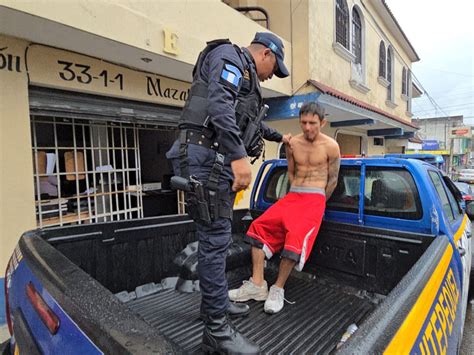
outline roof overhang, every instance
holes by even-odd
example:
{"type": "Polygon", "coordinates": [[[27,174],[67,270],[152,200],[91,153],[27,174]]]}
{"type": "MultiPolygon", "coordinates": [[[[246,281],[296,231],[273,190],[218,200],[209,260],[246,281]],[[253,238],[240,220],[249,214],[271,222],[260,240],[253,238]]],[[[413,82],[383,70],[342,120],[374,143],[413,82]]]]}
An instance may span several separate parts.
{"type": "Polygon", "coordinates": [[[413,98],[417,98],[423,95],[423,90],[417,85],[413,82],[412,85],[412,96],[413,98]]]}
{"type": "Polygon", "coordinates": [[[390,31],[395,37],[398,41],[409,57],[412,62],[416,62],[420,60],[420,59],[414,48],[410,42],[390,9],[387,4],[385,0],[372,0],[371,3],[390,31]]]}
{"type": "Polygon", "coordinates": [[[326,118],[332,128],[337,128],[354,129],[370,136],[385,137],[393,139],[405,139],[412,138],[418,127],[410,122],[394,116],[379,109],[347,95],[338,92],[328,87],[314,81],[308,81],[319,91],[288,97],[281,97],[267,100],[270,107],[266,120],[279,120],[295,118],[299,118],[299,111],[301,107],[305,102],[316,101],[324,107],[326,112],[326,118]]]}
{"type": "MultiPolygon", "coordinates": [[[[179,57],[165,54],[161,49],[159,40],[154,40],[148,45],[149,38],[162,36],[162,31],[168,24],[151,21],[152,16],[143,17],[143,15],[119,4],[110,4],[124,12],[128,17],[120,19],[113,18],[106,12],[91,12],[90,16],[95,17],[94,24],[101,23],[101,28],[107,28],[112,24],[131,22],[135,25],[128,31],[145,31],[139,36],[134,35],[129,38],[105,31],[101,32],[95,27],[78,27],[78,23],[72,23],[65,20],[62,22],[54,16],[54,11],[43,13],[37,9],[42,6],[33,2],[36,6],[23,6],[26,2],[17,2],[11,1],[12,5],[0,5],[0,34],[26,40],[33,43],[49,46],[101,59],[115,64],[188,82],[192,82],[192,71],[199,52],[205,45],[206,39],[201,34],[187,33],[180,33],[180,40],[184,48],[189,48],[179,57]]],[[[231,16],[229,20],[229,28],[219,28],[215,38],[220,38],[219,34],[230,32],[235,29],[235,21],[245,28],[237,33],[244,38],[264,28],[230,8],[229,9],[231,16]]],[[[262,82],[263,97],[275,97],[291,93],[291,78],[262,82]]],[[[234,43],[247,44],[241,38],[231,39],[234,43]]],[[[285,46],[291,54],[291,43],[284,41],[285,46]]],[[[291,68],[290,56],[287,56],[286,65],[291,68]]],[[[197,2],[184,7],[203,6],[197,2]]],[[[75,6],[84,7],[80,2],[74,2],[75,6]]],[[[228,9],[227,5],[216,2],[216,4],[228,9]]],[[[61,4],[61,9],[69,5],[61,4]]],[[[173,21],[169,19],[172,27],[173,21]]]]}

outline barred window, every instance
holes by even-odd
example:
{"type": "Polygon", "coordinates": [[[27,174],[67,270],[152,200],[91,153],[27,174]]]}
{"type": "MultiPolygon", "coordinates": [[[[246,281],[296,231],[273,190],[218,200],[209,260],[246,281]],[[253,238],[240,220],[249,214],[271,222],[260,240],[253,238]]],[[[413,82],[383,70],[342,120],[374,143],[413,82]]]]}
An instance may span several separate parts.
{"type": "Polygon", "coordinates": [[[342,44],[345,48],[349,49],[349,13],[347,4],[345,0],[337,0],[336,3],[336,42],[342,44]]]}
{"type": "Polygon", "coordinates": [[[386,76],[386,53],[385,46],[383,41],[381,41],[379,47],[379,76],[385,78],[386,76]]]}
{"type": "Polygon", "coordinates": [[[402,94],[407,95],[407,71],[405,67],[403,67],[402,72],[402,94]]]}
{"type": "Polygon", "coordinates": [[[352,51],[355,56],[355,63],[360,64],[362,60],[362,25],[360,16],[357,10],[354,8],[352,12],[352,51]]]}

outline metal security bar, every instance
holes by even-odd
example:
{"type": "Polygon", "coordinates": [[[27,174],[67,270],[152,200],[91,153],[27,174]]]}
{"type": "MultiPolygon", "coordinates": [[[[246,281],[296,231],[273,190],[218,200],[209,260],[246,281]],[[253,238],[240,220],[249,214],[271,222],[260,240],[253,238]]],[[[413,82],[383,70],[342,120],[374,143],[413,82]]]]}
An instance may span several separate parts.
{"type": "Polygon", "coordinates": [[[88,120],[42,116],[31,116],[32,145],[36,211],[38,227],[57,226],[72,223],[80,224],[139,218],[143,217],[143,204],[142,199],[139,140],[138,129],[134,123],[94,122],[88,120]]]}

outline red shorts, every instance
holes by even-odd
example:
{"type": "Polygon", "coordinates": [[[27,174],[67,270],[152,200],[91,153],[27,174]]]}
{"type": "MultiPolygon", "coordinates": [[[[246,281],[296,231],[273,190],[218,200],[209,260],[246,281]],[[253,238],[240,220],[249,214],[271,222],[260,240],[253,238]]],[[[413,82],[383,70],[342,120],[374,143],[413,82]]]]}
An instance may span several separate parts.
{"type": "Polygon", "coordinates": [[[262,248],[267,258],[271,258],[274,254],[282,250],[281,256],[297,261],[296,270],[301,271],[310,254],[320,227],[326,204],[324,189],[312,188],[293,187],[287,195],[276,203],[252,223],[247,233],[251,244],[262,248]]]}

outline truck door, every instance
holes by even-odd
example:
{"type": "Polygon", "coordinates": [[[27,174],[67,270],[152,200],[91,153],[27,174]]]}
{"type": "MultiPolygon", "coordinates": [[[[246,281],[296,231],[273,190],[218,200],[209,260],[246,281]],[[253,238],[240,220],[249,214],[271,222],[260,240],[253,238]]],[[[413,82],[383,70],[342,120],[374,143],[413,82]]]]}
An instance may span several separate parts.
{"type": "Polygon", "coordinates": [[[457,190],[453,187],[451,182],[448,177],[442,175],[437,171],[429,169],[428,173],[433,183],[442,206],[448,229],[447,233],[450,237],[453,247],[457,252],[453,253],[453,258],[456,262],[461,282],[461,286],[462,290],[460,298],[460,304],[463,305],[461,312],[461,325],[464,322],[466,309],[465,305],[467,301],[468,294],[471,263],[471,222],[461,207],[459,199],[462,199],[457,190]]]}

